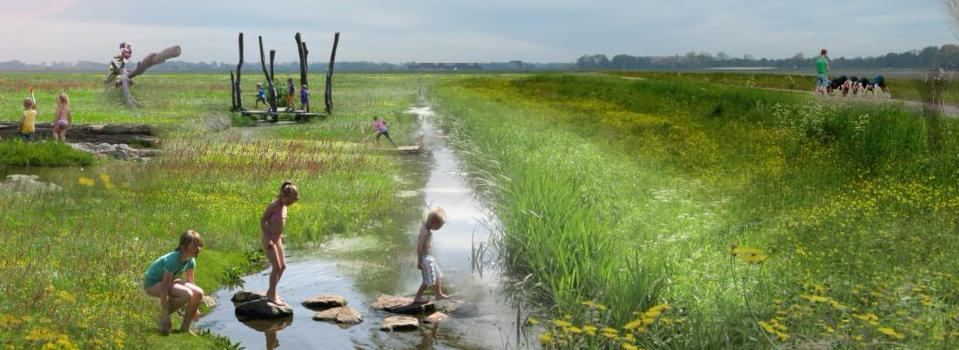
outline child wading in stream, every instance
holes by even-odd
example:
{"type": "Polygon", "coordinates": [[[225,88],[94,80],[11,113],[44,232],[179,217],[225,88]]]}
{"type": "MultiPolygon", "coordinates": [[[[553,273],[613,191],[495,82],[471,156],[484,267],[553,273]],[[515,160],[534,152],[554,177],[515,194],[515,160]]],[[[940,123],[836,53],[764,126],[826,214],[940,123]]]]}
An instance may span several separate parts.
{"type": "Polygon", "coordinates": [[[202,251],[203,241],[196,231],[188,230],[180,236],[179,244],[175,250],[160,257],[153,262],[145,273],[143,287],[146,293],[150,296],[159,298],[161,307],[158,323],[162,334],[168,334],[172,326],[170,315],[176,310],[185,307],[183,321],[180,328],[180,332],[189,332],[192,321],[199,319],[198,307],[204,295],[204,291],[195,284],[194,275],[196,264],[195,259],[202,251]],[[180,279],[181,274],[184,279],[180,279]]]}
{"type": "Polygon", "coordinates": [[[267,293],[267,298],[275,304],[285,304],[282,298],[278,297],[276,293],[277,285],[286,267],[282,235],[287,215],[287,207],[298,200],[299,194],[295,185],[290,181],[285,181],[280,188],[278,196],[274,201],[270,203],[264,212],[260,220],[260,224],[262,231],[262,238],[265,254],[270,262],[272,268],[269,279],[269,287],[267,293]]]}
{"type": "Polygon", "coordinates": [[[432,231],[440,229],[446,222],[446,214],[442,208],[434,208],[428,215],[426,220],[420,230],[417,246],[417,266],[421,271],[423,281],[414,298],[414,303],[424,303],[429,301],[423,298],[423,293],[430,287],[434,287],[434,295],[436,299],[443,299],[449,297],[442,293],[440,280],[442,277],[442,273],[435,261],[434,257],[430,255],[431,245],[432,231]]]}

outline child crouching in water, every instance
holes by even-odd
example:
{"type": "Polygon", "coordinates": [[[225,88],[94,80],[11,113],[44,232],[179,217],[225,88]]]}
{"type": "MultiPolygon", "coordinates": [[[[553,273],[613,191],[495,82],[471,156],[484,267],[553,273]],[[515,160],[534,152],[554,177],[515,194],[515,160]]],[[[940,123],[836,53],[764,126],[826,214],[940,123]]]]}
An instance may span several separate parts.
{"type": "Polygon", "coordinates": [[[277,284],[286,267],[282,235],[287,215],[287,207],[297,201],[299,196],[298,190],[291,181],[285,181],[281,186],[277,198],[268,205],[260,220],[260,224],[262,232],[262,240],[265,253],[272,267],[269,279],[269,286],[266,297],[275,304],[284,305],[285,301],[276,295],[277,284]]]}
{"type": "Polygon", "coordinates": [[[421,272],[423,282],[417,291],[413,301],[415,303],[424,303],[429,301],[423,298],[423,293],[430,287],[434,287],[434,295],[436,299],[443,299],[449,297],[442,293],[440,280],[442,277],[442,273],[435,261],[434,257],[430,255],[432,231],[440,229],[446,222],[446,214],[442,208],[435,208],[429,213],[425,222],[420,230],[417,246],[417,254],[418,268],[421,272]]]}
{"type": "Polygon", "coordinates": [[[185,305],[185,311],[180,329],[183,332],[189,332],[192,321],[199,319],[198,308],[205,292],[195,284],[194,271],[196,266],[195,259],[202,250],[203,242],[199,234],[193,230],[188,230],[180,236],[179,244],[175,250],[160,257],[151,264],[144,276],[143,288],[149,296],[159,298],[161,307],[158,323],[162,334],[168,334],[172,326],[170,315],[177,310],[185,305]],[[183,279],[178,278],[182,275],[183,279]]]}

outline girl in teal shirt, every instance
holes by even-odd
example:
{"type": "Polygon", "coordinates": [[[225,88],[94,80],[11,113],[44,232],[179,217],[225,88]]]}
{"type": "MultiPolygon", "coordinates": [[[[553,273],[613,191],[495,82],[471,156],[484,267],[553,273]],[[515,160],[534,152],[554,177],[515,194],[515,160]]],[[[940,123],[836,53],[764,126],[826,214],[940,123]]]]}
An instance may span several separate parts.
{"type": "Polygon", "coordinates": [[[159,298],[161,307],[159,321],[158,321],[161,333],[167,335],[172,327],[170,316],[175,310],[185,306],[183,321],[180,328],[180,332],[189,332],[192,321],[199,319],[198,307],[203,297],[204,293],[202,289],[195,285],[194,272],[196,265],[195,259],[202,251],[203,241],[199,234],[193,230],[188,230],[181,235],[178,247],[173,251],[160,257],[153,262],[145,273],[143,288],[149,296],[159,298]]]}

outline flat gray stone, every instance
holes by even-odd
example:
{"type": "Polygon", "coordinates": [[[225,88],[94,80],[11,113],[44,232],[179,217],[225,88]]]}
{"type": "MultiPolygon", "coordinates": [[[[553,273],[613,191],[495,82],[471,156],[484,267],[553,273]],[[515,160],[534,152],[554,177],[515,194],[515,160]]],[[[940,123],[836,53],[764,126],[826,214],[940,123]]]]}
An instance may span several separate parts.
{"type": "Polygon", "coordinates": [[[303,306],[313,310],[318,311],[336,307],[341,307],[347,305],[347,300],[343,296],[337,295],[318,295],[305,300],[301,303],[303,306]]]}
{"type": "Polygon", "coordinates": [[[401,331],[414,330],[419,327],[419,322],[416,318],[408,316],[390,316],[381,320],[379,324],[380,326],[380,330],[387,331],[401,331]]]}
{"type": "Polygon", "coordinates": [[[263,292],[239,291],[232,296],[231,301],[235,303],[242,303],[254,300],[262,299],[266,299],[266,294],[263,292]]]}
{"type": "Polygon", "coordinates": [[[413,298],[395,296],[383,294],[378,297],[374,302],[372,306],[375,309],[399,314],[414,315],[426,314],[431,313],[436,310],[436,306],[432,302],[413,304],[413,298]]]}
{"type": "Polygon", "coordinates": [[[237,305],[235,310],[235,314],[239,320],[262,319],[278,319],[292,316],[293,312],[292,308],[287,305],[278,305],[264,298],[245,302],[237,305]]]}
{"type": "Polygon", "coordinates": [[[313,317],[314,320],[332,322],[342,324],[358,324],[362,322],[362,316],[358,311],[348,306],[343,306],[341,307],[337,307],[331,308],[315,313],[313,317]]]}

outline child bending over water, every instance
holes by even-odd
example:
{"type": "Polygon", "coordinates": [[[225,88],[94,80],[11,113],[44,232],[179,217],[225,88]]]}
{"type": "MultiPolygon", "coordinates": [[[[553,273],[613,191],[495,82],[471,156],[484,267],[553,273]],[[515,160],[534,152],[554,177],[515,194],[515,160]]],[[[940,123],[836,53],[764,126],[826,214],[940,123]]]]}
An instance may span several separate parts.
{"type": "Polygon", "coordinates": [[[143,287],[148,296],[159,298],[161,307],[159,321],[160,332],[164,335],[168,334],[172,326],[170,316],[175,310],[185,306],[185,311],[180,329],[183,332],[189,332],[192,321],[199,319],[198,308],[205,292],[195,284],[194,275],[196,264],[195,259],[202,250],[203,242],[199,234],[192,230],[188,230],[180,236],[179,244],[175,250],[160,257],[153,262],[145,273],[143,287]],[[182,275],[183,279],[178,278],[182,275]]]}

